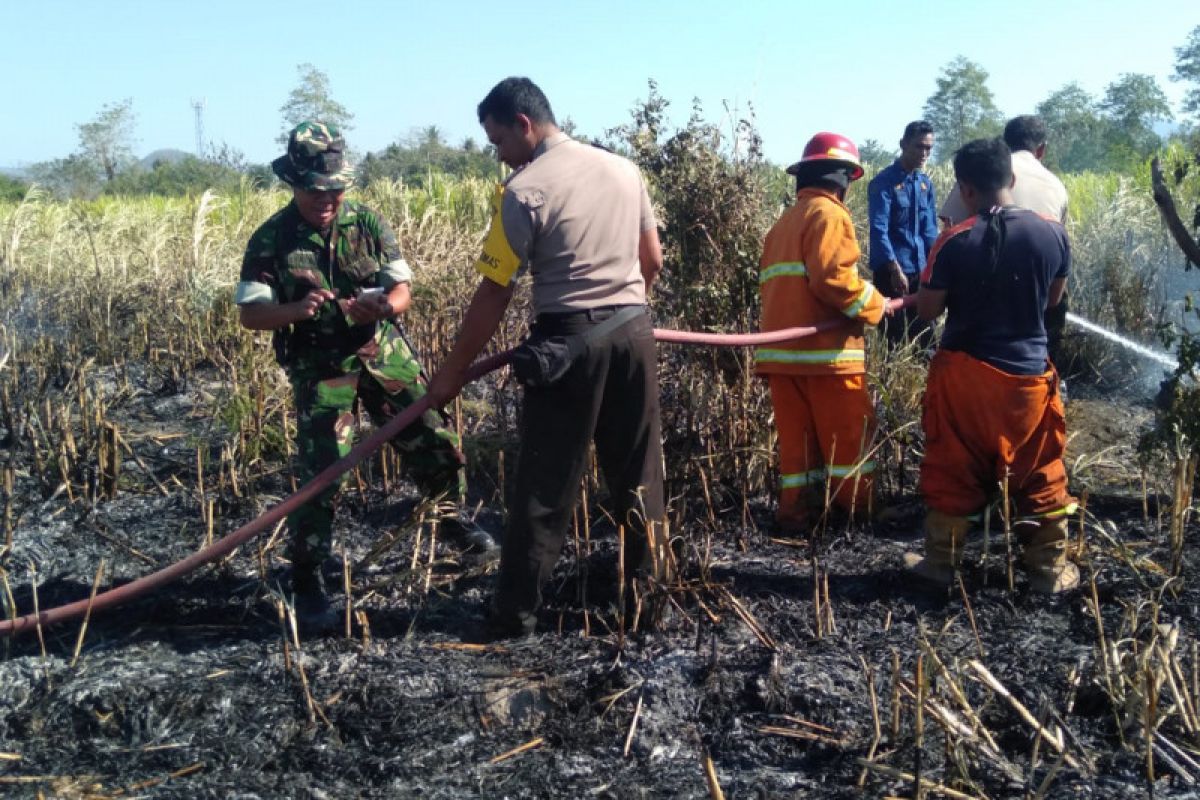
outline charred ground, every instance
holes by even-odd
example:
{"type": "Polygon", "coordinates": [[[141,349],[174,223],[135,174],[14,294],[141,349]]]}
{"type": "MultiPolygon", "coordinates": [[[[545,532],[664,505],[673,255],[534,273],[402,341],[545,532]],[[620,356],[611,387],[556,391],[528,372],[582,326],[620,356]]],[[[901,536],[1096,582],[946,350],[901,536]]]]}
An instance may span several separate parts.
{"type": "MultiPolygon", "coordinates": [[[[1029,593],[1018,570],[1010,591],[1002,524],[973,540],[965,589],[939,594],[919,590],[900,571],[902,552],[919,546],[920,508],[901,499],[872,527],[826,526],[815,549],[772,538],[765,499],[723,512],[680,498],[679,578],[649,598],[663,608],[660,629],[622,636],[617,632],[613,535],[598,505],[586,511],[555,576],[539,635],[480,647],[469,644],[483,619],[493,577],[459,564],[411,521],[418,508],[402,483],[385,496],[374,474],[349,491],[339,519],[358,615],[346,635],[296,641],[286,624],[278,536],[267,536],[164,590],[91,620],[77,659],[78,622],[9,640],[0,672],[0,790],[14,797],[709,797],[705,762],[728,797],[850,797],[912,794],[912,773],[971,797],[1128,797],[1148,792],[1145,717],[1168,743],[1156,745],[1155,796],[1193,797],[1196,681],[1195,525],[1187,525],[1182,578],[1168,580],[1170,503],[1131,479],[1132,444],[1148,410],[1081,399],[1071,405],[1072,464],[1089,505],[1082,536],[1085,589],[1051,601],[1029,593]],[[1033,727],[970,662],[976,661],[1059,739],[1037,742],[1033,727]],[[915,694],[923,696],[919,747],[915,694]]],[[[109,408],[131,446],[115,498],[86,503],[40,484],[19,460],[10,501],[15,534],[2,566],[20,613],[86,597],[102,560],[102,590],[170,563],[202,546],[207,533],[197,487],[196,443],[220,447],[220,428],[205,412],[204,394],[222,391],[218,376],[177,386],[156,369],[108,376],[116,398],[109,408]]],[[[264,468],[255,491],[221,492],[216,533],[236,527],[291,490],[285,469],[264,468]]],[[[500,497],[480,496],[484,526],[500,529],[500,497]]],[[[22,422],[13,422],[5,444],[14,453],[22,422]]],[[[71,389],[49,380],[48,395],[71,389]]],[[[474,486],[503,485],[495,474],[474,486]]]]}

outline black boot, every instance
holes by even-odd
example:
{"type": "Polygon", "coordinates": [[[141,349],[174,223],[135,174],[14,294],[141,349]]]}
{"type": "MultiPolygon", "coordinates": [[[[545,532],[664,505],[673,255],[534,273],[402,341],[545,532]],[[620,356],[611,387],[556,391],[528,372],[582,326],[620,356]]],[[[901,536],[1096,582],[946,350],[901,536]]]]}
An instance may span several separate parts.
{"type": "Polygon", "coordinates": [[[447,517],[441,521],[441,534],[444,540],[459,550],[465,559],[477,565],[497,561],[500,556],[500,548],[489,533],[461,516],[447,517]]]}
{"type": "Polygon", "coordinates": [[[309,634],[318,634],[328,632],[336,628],[338,620],[337,615],[326,594],[319,567],[313,566],[301,566],[293,569],[292,581],[293,601],[297,624],[301,632],[309,634]]]}

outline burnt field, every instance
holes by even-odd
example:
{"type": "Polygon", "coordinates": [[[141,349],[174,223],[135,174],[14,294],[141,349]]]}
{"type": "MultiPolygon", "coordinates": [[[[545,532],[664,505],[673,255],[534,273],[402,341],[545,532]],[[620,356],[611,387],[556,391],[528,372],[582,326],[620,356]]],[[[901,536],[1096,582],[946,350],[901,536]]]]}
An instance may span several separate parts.
{"type": "MultiPolygon", "coordinates": [[[[964,585],[946,594],[921,591],[900,570],[902,552],[920,546],[920,507],[908,494],[894,493],[884,520],[868,527],[825,526],[815,548],[773,538],[766,494],[738,503],[677,496],[673,511],[680,572],[668,585],[651,587],[643,607],[659,627],[622,635],[616,613],[615,540],[594,486],[556,574],[536,637],[474,645],[494,576],[465,568],[422,527],[410,486],[365,467],[352,480],[339,516],[340,565],[328,578],[350,585],[353,607],[346,632],[318,639],[296,637],[278,583],[284,572],[280,531],[269,532],[217,564],[118,609],[6,641],[0,667],[0,795],[18,797],[718,797],[912,797],[918,774],[927,797],[1195,797],[1200,776],[1195,544],[1200,533],[1190,521],[1172,537],[1172,496],[1155,490],[1169,475],[1142,480],[1134,465],[1133,441],[1151,413],[1128,404],[1078,399],[1068,408],[1075,490],[1088,492],[1078,551],[1084,588],[1051,601],[1029,593],[1020,570],[1008,571],[1010,545],[999,520],[972,539],[964,585]]],[[[228,445],[208,408],[229,377],[210,370],[177,382],[161,363],[93,371],[92,385],[106,388],[105,419],[120,431],[118,463],[120,489],[106,494],[103,467],[58,481],[22,442],[53,426],[56,403],[78,391],[74,379],[42,374],[46,411],[7,418],[3,441],[8,469],[3,587],[8,613],[48,608],[121,583],[176,561],[251,518],[292,490],[285,467],[263,459],[252,487],[204,456],[228,445]]],[[[503,468],[471,476],[481,523],[498,533],[502,520],[503,468]]]]}
{"type": "MultiPolygon", "coordinates": [[[[921,508],[915,498],[924,362],[916,352],[885,354],[872,334],[868,380],[879,409],[880,522],[854,529],[830,519],[812,545],[778,540],[771,524],[774,475],[770,408],[746,351],[660,349],[670,527],[678,563],[673,580],[645,589],[637,632],[621,632],[615,534],[605,515],[603,488],[591,477],[534,638],[476,645],[495,575],[465,566],[434,537],[394,455],[374,455],[351,474],[339,516],[330,583],[350,586],[351,614],[339,634],[315,639],[294,634],[284,593],[283,530],[269,529],[228,557],[116,609],[0,642],[0,796],[81,798],[468,797],[914,797],[1200,797],[1200,679],[1191,444],[1179,439],[1142,469],[1135,444],[1154,419],[1132,361],[1104,339],[1075,339],[1067,469],[1086,510],[1075,530],[1084,587],[1052,601],[1030,594],[999,515],[971,540],[963,586],[938,594],[921,591],[900,571],[904,551],[921,547],[921,508]]],[[[290,391],[266,340],[240,329],[231,299],[247,237],[286,197],[248,189],[179,199],[111,198],[75,205],[37,193],[0,210],[0,601],[5,617],[80,600],[172,564],[241,526],[292,493],[290,391]]],[[[663,328],[732,332],[757,330],[757,252],[780,203],[753,164],[712,158],[688,135],[672,153],[698,168],[654,173],[667,261],[653,314],[663,328]]],[[[1073,308],[1084,318],[1149,344],[1160,321],[1152,277],[1168,261],[1154,203],[1127,181],[1072,184],[1073,308]]],[[[408,332],[429,365],[445,354],[475,279],[469,268],[489,215],[490,181],[461,181],[438,190],[375,182],[362,198],[390,222],[418,276],[408,332]]],[[[499,534],[515,452],[516,390],[500,375],[471,387],[450,418],[464,432],[479,522],[499,534]]],[[[524,335],[521,300],[496,341],[509,348],[524,335]]],[[[856,193],[854,218],[865,219],[865,193],[856,193]]]]}

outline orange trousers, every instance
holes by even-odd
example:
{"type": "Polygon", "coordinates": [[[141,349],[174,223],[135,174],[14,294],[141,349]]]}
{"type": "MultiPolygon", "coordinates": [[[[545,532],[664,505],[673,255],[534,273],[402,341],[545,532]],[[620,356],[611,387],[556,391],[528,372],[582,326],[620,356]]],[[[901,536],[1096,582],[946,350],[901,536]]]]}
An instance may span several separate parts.
{"type": "Polygon", "coordinates": [[[920,470],[920,490],[928,507],[952,516],[969,516],[979,512],[1001,491],[1000,484],[1007,478],[1009,495],[1019,516],[1026,518],[1047,517],[1072,513],[1076,502],[1067,492],[1067,478],[1063,459],[1066,437],[1063,406],[1057,390],[1058,378],[1052,367],[1041,376],[1010,375],[962,352],[939,350],[930,363],[922,420],[927,448],[920,470]]]}
{"type": "Polygon", "coordinates": [[[812,509],[823,508],[826,493],[835,504],[848,511],[867,512],[870,506],[874,462],[864,457],[875,432],[875,416],[864,374],[804,376],[769,374],[768,378],[778,437],[780,484],[779,508],[777,515],[781,522],[801,523],[812,509]]]}

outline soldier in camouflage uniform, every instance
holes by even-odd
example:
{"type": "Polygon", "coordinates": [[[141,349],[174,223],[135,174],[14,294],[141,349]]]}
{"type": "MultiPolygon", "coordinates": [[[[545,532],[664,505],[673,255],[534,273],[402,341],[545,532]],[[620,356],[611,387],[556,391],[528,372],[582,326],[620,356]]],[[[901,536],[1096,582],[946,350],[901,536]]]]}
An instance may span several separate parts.
{"type": "MultiPolygon", "coordinates": [[[[271,164],[276,175],[293,188],[293,201],[254,232],[245,253],[236,298],[244,328],[275,331],[276,354],[291,380],[298,419],[299,478],[305,483],[352,449],[354,406],[359,401],[378,426],[425,395],[420,368],[395,319],[410,307],[412,271],[401,256],[394,232],[372,211],[343,197],[352,180],[352,171],[344,156],[344,141],[335,125],[304,121],[290,133],[288,153],[271,164]]],[[[431,409],[391,440],[408,472],[426,496],[448,499],[443,535],[474,556],[493,557],[498,550],[488,534],[464,522],[458,508],[465,496],[464,462],[458,439],[431,409]]],[[[328,627],[336,618],[323,590],[319,567],[330,555],[337,486],[332,486],[289,516],[293,586],[298,614],[309,627],[328,627]]]]}

